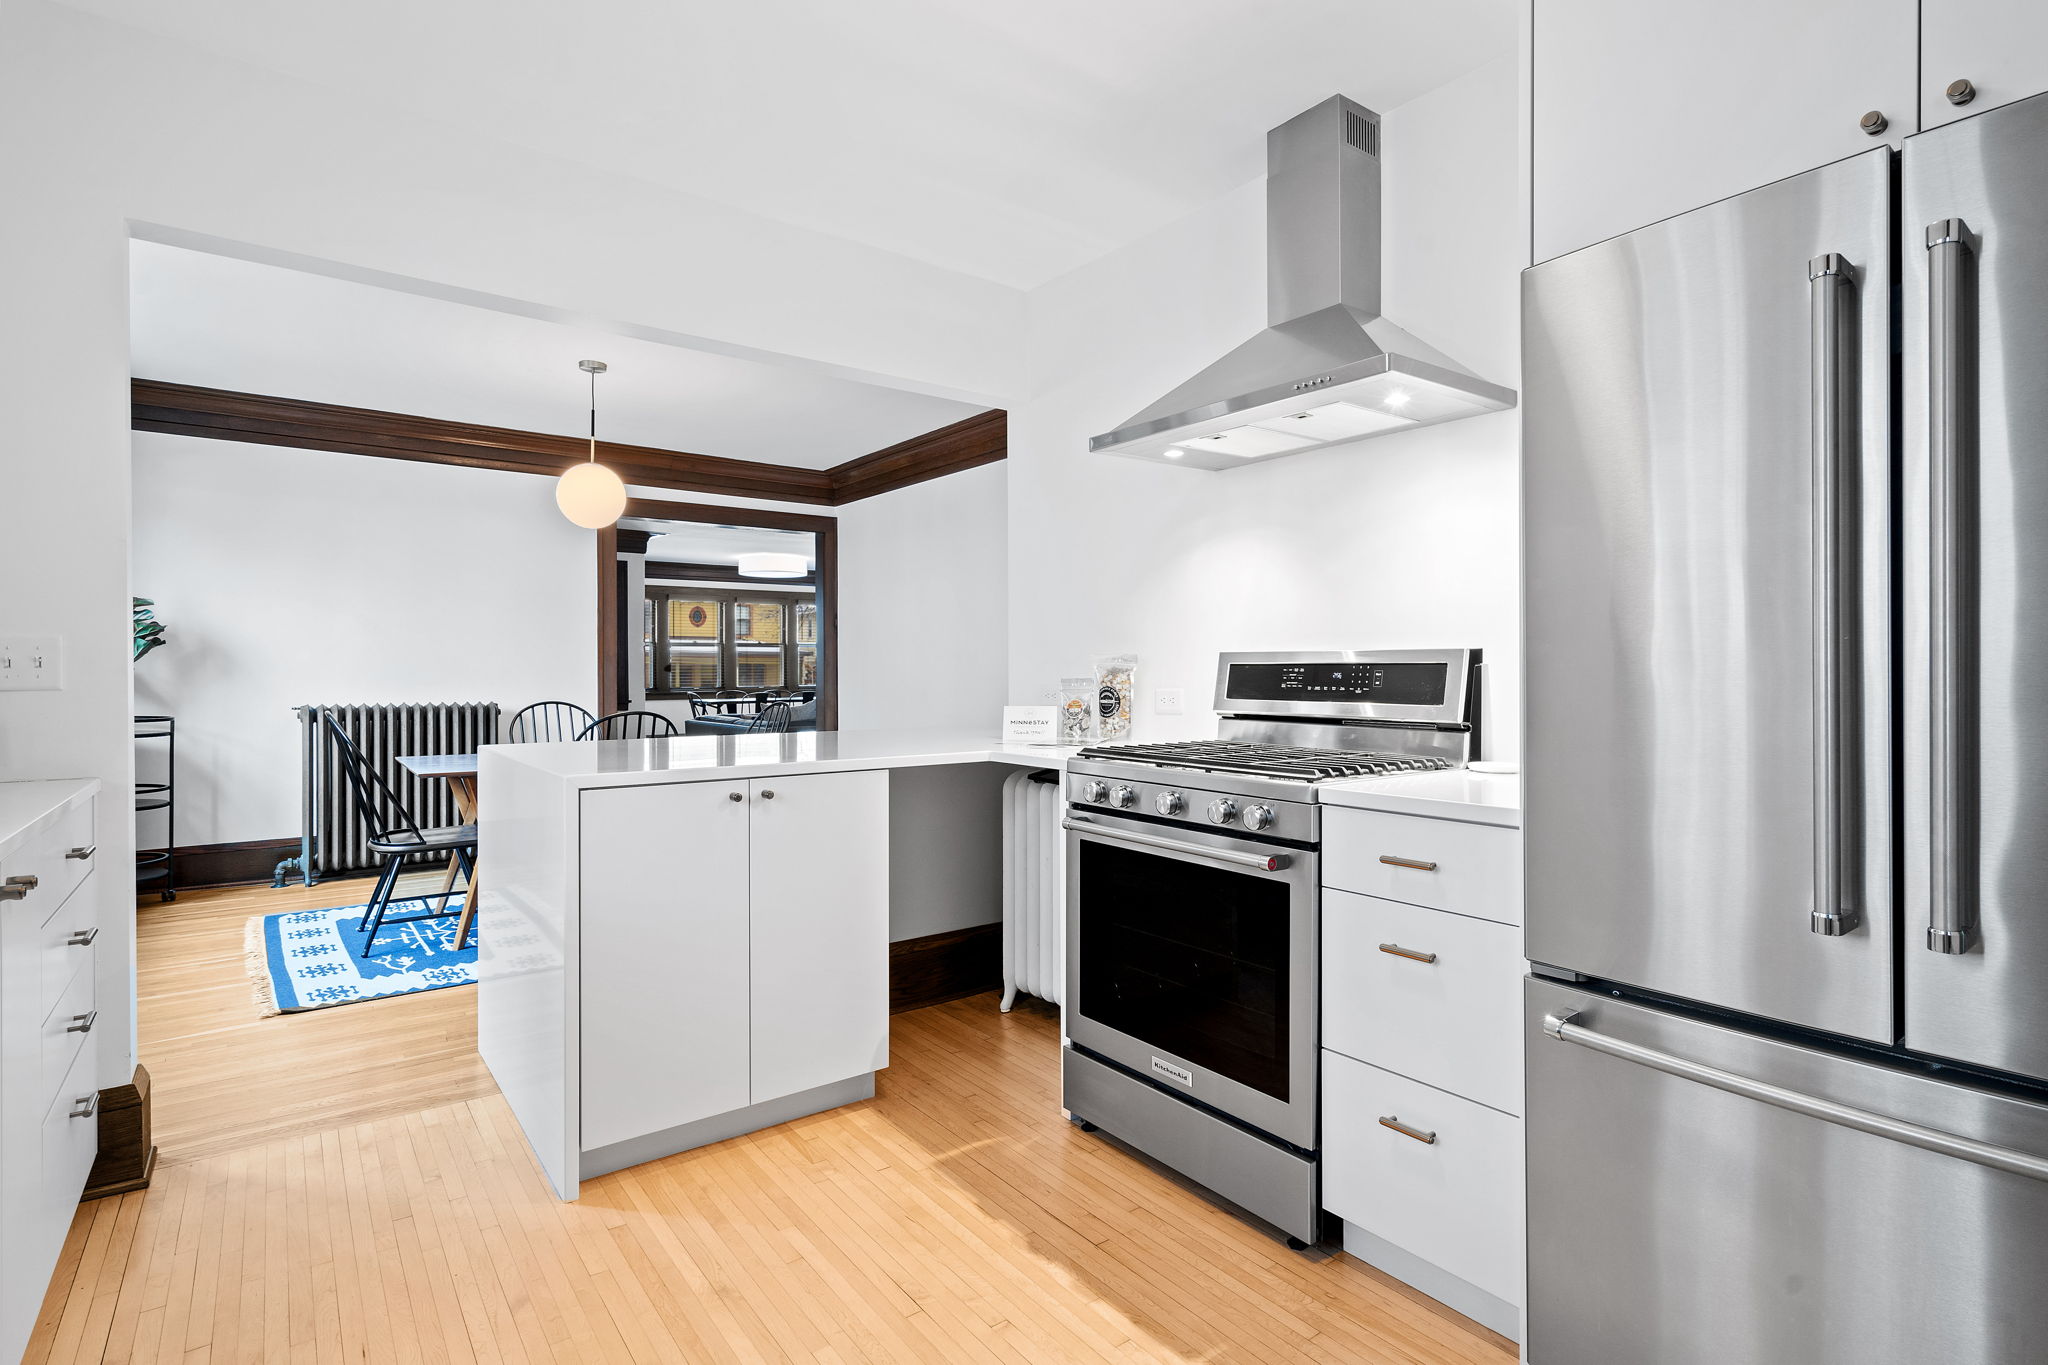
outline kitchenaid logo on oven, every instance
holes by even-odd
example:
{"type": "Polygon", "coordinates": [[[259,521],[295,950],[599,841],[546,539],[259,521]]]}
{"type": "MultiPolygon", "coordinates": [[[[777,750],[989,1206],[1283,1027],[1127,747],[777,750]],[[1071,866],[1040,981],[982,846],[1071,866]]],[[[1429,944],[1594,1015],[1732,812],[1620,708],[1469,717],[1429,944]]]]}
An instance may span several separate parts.
{"type": "Polygon", "coordinates": [[[1192,1088],[1194,1078],[1191,1071],[1154,1056],[1151,1060],[1151,1070],[1185,1087],[1192,1088]]]}

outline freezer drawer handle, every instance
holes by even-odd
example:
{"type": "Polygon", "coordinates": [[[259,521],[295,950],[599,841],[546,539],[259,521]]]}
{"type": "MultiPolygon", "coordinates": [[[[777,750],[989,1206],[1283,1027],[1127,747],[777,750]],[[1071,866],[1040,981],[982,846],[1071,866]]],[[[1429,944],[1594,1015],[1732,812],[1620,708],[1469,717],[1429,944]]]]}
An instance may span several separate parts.
{"type": "Polygon", "coordinates": [[[1928,225],[1925,237],[1928,259],[1928,411],[1930,463],[1930,621],[1933,662],[1930,678],[1931,739],[1930,846],[1932,876],[1926,948],[1949,956],[1969,952],[1976,940],[1969,871],[1973,861],[1967,807],[1971,791],[1969,749],[1975,721],[1971,711],[1974,652],[1968,627],[1973,606],[1970,518],[1974,502],[1974,469],[1970,451],[1974,406],[1970,389],[1969,341],[1972,327],[1967,282],[1974,237],[1962,219],[1949,218],[1928,225]]]}
{"type": "Polygon", "coordinates": [[[1421,1131],[1403,1123],[1394,1114],[1377,1118],[1380,1125],[1426,1145],[1434,1145],[1437,1141],[1436,1131],[1421,1131]]]}
{"type": "Polygon", "coordinates": [[[1858,861],[1852,854],[1851,799],[1860,787],[1859,745],[1843,743],[1858,711],[1855,631],[1858,573],[1856,542],[1851,530],[1857,523],[1856,436],[1855,332],[1850,325],[1856,268],[1835,252],[1810,259],[1811,490],[1814,673],[1812,687],[1814,837],[1814,900],[1810,915],[1810,931],[1828,937],[1847,935],[1860,925],[1860,900],[1844,873],[1858,861]]]}
{"type": "Polygon", "coordinates": [[[1378,945],[1378,950],[1383,953],[1427,964],[1434,964],[1439,956],[1435,953],[1409,949],[1393,943],[1382,943],[1378,945]]]}
{"type": "Polygon", "coordinates": [[[1378,861],[1387,865],[1429,872],[1438,871],[1438,864],[1433,861],[1416,860],[1392,855],[1380,855],[1378,861]]]}
{"type": "Polygon", "coordinates": [[[2048,1182],[2048,1159],[1978,1141],[1791,1090],[1602,1034],[1575,1022],[1577,1013],[1546,1014],[1542,1029],[1552,1038],[1796,1113],[2005,1172],[2048,1182]]]}

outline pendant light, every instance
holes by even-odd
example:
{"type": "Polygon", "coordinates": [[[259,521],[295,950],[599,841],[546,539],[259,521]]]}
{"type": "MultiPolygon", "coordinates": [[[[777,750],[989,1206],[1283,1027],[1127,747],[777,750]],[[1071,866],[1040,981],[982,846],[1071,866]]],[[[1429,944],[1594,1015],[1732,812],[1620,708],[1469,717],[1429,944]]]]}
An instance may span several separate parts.
{"type": "Polygon", "coordinates": [[[625,511],[627,496],[624,484],[616,473],[596,461],[596,421],[595,378],[608,369],[606,362],[585,359],[578,362],[580,369],[590,375],[590,421],[589,454],[587,462],[572,466],[561,475],[556,490],[556,504],[565,517],[578,526],[595,530],[613,525],[625,511]]]}

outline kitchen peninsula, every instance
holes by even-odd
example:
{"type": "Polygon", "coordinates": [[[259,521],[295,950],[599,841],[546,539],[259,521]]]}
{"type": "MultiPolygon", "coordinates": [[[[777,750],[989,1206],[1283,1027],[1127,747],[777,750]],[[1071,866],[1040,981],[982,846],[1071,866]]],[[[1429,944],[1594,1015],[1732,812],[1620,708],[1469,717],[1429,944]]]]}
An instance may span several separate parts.
{"type": "Polygon", "coordinates": [[[1071,750],[1006,746],[984,734],[879,731],[763,734],[485,747],[480,759],[482,893],[479,914],[478,1045],[553,1187],[563,1199],[576,1199],[580,1180],[872,1096],[875,1071],[888,1063],[888,947],[940,907],[999,906],[1001,839],[997,791],[1016,767],[1059,768],[1071,750]]]}

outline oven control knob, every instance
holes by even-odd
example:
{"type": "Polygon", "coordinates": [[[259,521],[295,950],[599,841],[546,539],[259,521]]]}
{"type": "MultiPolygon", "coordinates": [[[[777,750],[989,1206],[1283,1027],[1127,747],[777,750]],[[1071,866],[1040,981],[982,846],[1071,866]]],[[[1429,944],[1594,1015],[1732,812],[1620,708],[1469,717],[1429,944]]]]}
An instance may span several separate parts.
{"type": "Polygon", "coordinates": [[[1237,804],[1229,799],[1219,797],[1208,804],[1207,811],[1208,818],[1212,823],[1220,825],[1230,823],[1237,815],[1237,804]]]}
{"type": "Polygon", "coordinates": [[[1112,789],[1109,794],[1108,803],[1113,807],[1119,809],[1130,809],[1136,802],[1137,796],[1135,791],[1129,786],[1120,784],[1112,789]]]}
{"type": "Polygon", "coordinates": [[[1108,784],[1099,780],[1094,780],[1087,783],[1082,790],[1082,798],[1085,802],[1093,804],[1101,804],[1107,800],[1109,792],[1108,784]]]}
{"type": "Polygon", "coordinates": [[[1254,805],[1244,810],[1242,817],[1244,827],[1253,831],[1262,831],[1269,828],[1274,823],[1275,813],[1270,807],[1263,805],[1254,805]]]}
{"type": "Polygon", "coordinates": [[[1154,807],[1159,816],[1171,817],[1181,815],[1186,809],[1186,801],[1179,791],[1164,791],[1155,798],[1154,807]]]}

